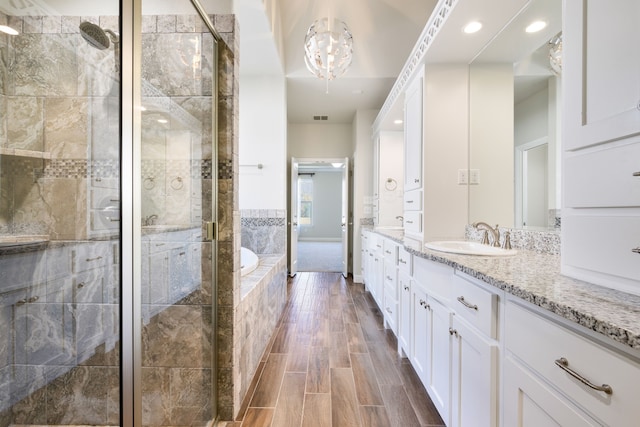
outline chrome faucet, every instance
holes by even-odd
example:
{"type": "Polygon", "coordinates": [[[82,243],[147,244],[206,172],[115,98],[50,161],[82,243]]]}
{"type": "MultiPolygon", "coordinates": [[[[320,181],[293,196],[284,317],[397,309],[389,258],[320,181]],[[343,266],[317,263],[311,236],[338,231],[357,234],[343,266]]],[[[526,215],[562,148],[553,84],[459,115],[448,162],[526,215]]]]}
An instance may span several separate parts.
{"type": "Polygon", "coordinates": [[[155,220],[159,217],[155,214],[152,214],[143,218],[143,226],[147,226],[154,225],[155,220]]]}
{"type": "Polygon", "coordinates": [[[477,222],[472,224],[473,227],[479,230],[485,230],[481,243],[489,245],[490,244],[495,247],[500,247],[500,235],[499,226],[497,225],[493,228],[485,222],[477,222]],[[492,241],[490,242],[488,235],[490,232],[492,236],[492,241]]]}
{"type": "Polygon", "coordinates": [[[397,216],[394,218],[400,220],[402,225],[404,225],[404,220],[403,216],[397,216]]]}

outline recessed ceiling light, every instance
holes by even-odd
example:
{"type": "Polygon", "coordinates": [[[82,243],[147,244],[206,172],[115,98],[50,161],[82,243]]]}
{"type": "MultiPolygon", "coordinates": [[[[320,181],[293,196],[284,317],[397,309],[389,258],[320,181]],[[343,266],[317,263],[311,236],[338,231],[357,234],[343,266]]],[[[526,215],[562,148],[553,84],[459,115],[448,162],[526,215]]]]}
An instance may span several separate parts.
{"type": "Polygon", "coordinates": [[[477,21],[471,21],[473,22],[469,22],[463,29],[463,33],[471,34],[479,31],[482,27],[482,23],[481,23],[477,21]]]}
{"type": "Polygon", "coordinates": [[[157,122],[163,124],[169,123],[168,122],[168,120],[164,119],[158,119],[157,122]]]}
{"type": "Polygon", "coordinates": [[[534,33],[540,31],[546,27],[547,23],[543,21],[534,21],[526,27],[525,31],[528,33],[534,33]]]}
{"type": "Polygon", "coordinates": [[[399,125],[399,124],[403,124],[403,120],[399,119],[395,120],[394,119],[394,124],[399,125]]]}
{"type": "Polygon", "coordinates": [[[0,25],[0,32],[2,32],[11,35],[18,35],[19,33],[18,31],[11,27],[4,25],[0,25]]]}
{"type": "Polygon", "coordinates": [[[343,165],[343,163],[331,163],[334,168],[341,168],[343,165]]]}

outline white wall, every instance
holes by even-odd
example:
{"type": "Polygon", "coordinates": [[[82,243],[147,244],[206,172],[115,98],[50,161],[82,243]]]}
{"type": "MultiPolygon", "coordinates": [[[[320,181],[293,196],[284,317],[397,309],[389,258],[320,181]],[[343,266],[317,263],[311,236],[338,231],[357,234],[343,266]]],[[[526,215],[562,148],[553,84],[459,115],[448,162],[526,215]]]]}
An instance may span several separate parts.
{"type": "Polygon", "coordinates": [[[380,161],[379,168],[378,204],[379,208],[378,215],[378,225],[383,226],[402,226],[403,222],[395,217],[403,216],[404,208],[404,133],[396,131],[381,131],[379,142],[379,157],[380,161]]]}
{"type": "Polygon", "coordinates": [[[483,221],[507,227],[514,227],[514,97],[513,64],[477,64],[470,67],[470,168],[480,170],[480,184],[469,186],[469,222],[483,221]]]}
{"type": "Polygon", "coordinates": [[[365,218],[372,218],[373,169],[373,155],[372,126],[378,114],[379,110],[358,110],[354,119],[352,131],[352,137],[354,142],[353,161],[353,175],[352,210],[353,214],[352,239],[352,246],[351,251],[353,255],[352,270],[355,282],[362,283],[361,264],[361,220],[365,218]]]}
{"type": "Polygon", "coordinates": [[[542,90],[537,92],[515,105],[514,110],[514,142],[516,146],[520,145],[548,136],[548,90],[546,87],[542,90]]]}
{"type": "Polygon", "coordinates": [[[290,123],[288,126],[288,152],[287,157],[306,158],[332,158],[351,157],[353,149],[351,124],[294,124],[290,123]]]}
{"type": "Polygon", "coordinates": [[[239,205],[240,209],[286,209],[287,194],[286,175],[287,164],[286,155],[286,86],[284,77],[272,76],[241,76],[240,89],[239,170],[239,205]],[[263,170],[251,165],[258,164],[263,164],[263,170]]]}
{"type": "Polygon", "coordinates": [[[341,241],[342,190],[342,170],[334,172],[315,172],[312,178],[313,182],[313,196],[312,225],[301,225],[299,240],[324,241],[341,241]]]}

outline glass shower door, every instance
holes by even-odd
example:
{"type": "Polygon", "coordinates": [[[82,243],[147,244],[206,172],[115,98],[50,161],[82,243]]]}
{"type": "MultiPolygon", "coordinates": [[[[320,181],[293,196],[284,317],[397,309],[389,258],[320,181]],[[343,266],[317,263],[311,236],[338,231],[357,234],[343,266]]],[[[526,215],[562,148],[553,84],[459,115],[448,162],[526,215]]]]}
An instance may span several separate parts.
{"type": "Polygon", "coordinates": [[[41,0],[29,2],[0,2],[0,116],[0,427],[15,425],[120,425],[120,419],[120,211],[120,105],[119,35],[120,7],[118,0],[102,0],[101,15],[92,14],[92,6],[79,3],[57,10],[61,3],[41,0]]]}
{"type": "Polygon", "coordinates": [[[214,184],[214,128],[216,58],[214,37],[195,9],[190,13],[175,13],[191,6],[187,0],[180,5],[165,3],[167,9],[158,11],[158,5],[142,0],[141,68],[141,165],[141,288],[141,417],[143,426],[193,425],[202,427],[215,418],[215,316],[213,272],[214,243],[205,238],[205,223],[213,218],[214,184]]]}

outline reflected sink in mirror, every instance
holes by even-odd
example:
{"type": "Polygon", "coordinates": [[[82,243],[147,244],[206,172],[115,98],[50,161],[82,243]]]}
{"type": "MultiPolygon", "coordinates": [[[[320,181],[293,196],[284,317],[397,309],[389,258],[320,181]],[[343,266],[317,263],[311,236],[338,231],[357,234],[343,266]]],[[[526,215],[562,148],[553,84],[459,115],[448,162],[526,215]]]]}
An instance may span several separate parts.
{"type": "Polygon", "coordinates": [[[505,249],[500,247],[496,247],[472,241],[436,241],[425,243],[425,247],[428,249],[444,252],[457,254],[483,256],[509,256],[517,254],[517,250],[511,249],[505,249]]]}

